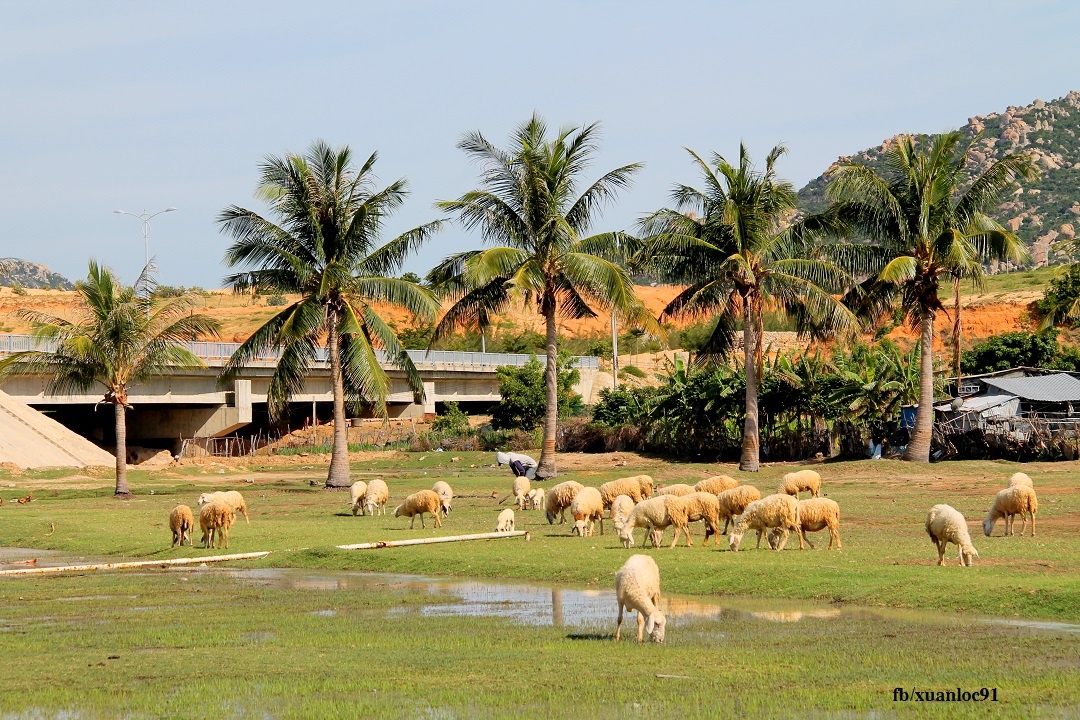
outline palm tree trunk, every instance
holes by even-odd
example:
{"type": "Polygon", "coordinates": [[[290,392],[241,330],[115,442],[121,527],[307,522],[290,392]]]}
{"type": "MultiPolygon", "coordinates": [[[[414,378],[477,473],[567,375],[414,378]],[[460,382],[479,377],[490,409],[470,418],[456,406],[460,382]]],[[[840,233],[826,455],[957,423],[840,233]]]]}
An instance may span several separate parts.
{"type": "Polygon", "coordinates": [[[929,458],[933,428],[933,410],[934,388],[933,355],[934,320],[934,310],[923,310],[920,356],[920,376],[919,405],[915,425],[904,456],[905,461],[929,462],[929,458]]]}
{"type": "Polygon", "coordinates": [[[337,324],[337,314],[332,312],[329,319],[329,330],[328,345],[333,395],[333,409],[334,437],[332,455],[326,486],[330,488],[339,488],[351,486],[347,430],[344,403],[344,390],[340,351],[340,341],[337,324]]]}
{"type": "Polygon", "coordinates": [[[542,479],[553,478],[557,476],[555,460],[557,424],[558,418],[557,334],[555,308],[555,302],[545,303],[546,339],[546,356],[545,378],[547,401],[546,413],[543,430],[543,445],[536,477],[542,479]]]}
{"type": "Polygon", "coordinates": [[[760,443],[758,417],[758,359],[757,355],[758,343],[754,313],[754,304],[750,298],[746,298],[744,302],[745,309],[744,318],[744,368],[746,389],[745,394],[745,416],[740,465],[740,471],[755,472],[759,470],[759,457],[760,443]]]}
{"type": "Polygon", "coordinates": [[[114,404],[115,437],[116,443],[116,458],[115,471],[116,477],[115,496],[131,496],[127,480],[126,443],[126,409],[122,403],[118,402],[114,404]]]}
{"type": "Polygon", "coordinates": [[[962,328],[961,315],[960,278],[954,278],[954,295],[955,299],[954,308],[955,315],[954,328],[954,373],[956,380],[956,396],[960,397],[961,377],[962,328]]]}

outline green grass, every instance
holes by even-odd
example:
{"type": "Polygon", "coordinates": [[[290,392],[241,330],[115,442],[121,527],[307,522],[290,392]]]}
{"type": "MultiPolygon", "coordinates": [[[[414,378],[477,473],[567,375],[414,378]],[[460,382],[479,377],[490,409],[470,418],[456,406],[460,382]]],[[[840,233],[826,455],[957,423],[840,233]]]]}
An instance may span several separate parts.
{"type": "Polygon", "coordinates": [[[962,285],[962,295],[1005,293],[1023,291],[1044,290],[1049,287],[1049,282],[1063,272],[1068,265],[1057,265],[1028,270],[1003,273],[986,276],[984,289],[973,289],[969,283],[962,285]]]}
{"type": "MultiPolygon", "coordinates": [[[[79,711],[86,716],[481,717],[616,717],[790,716],[796,707],[802,716],[1007,717],[1066,716],[1080,705],[1080,636],[972,623],[971,614],[1076,622],[1080,615],[1080,485],[1070,463],[1025,465],[1041,497],[1036,537],[983,537],[976,525],[1015,465],[975,461],[924,466],[882,461],[821,465],[825,492],[841,504],[843,551],[827,551],[827,532],[813,536],[819,550],[755,551],[750,537],[738,553],[702,547],[698,529],[693,548],[646,550],[660,565],[664,593],[721,596],[752,606],[772,598],[946,612],[932,623],[909,618],[901,611],[787,623],[749,622],[726,610],[719,620],[679,620],[663,647],[610,642],[616,608],[608,625],[592,630],[531,626],[496,618],[421,616],[418,607],[430,599],[419,589],[341,582],[326,590],[254,584],[223,571],[158,571],[90,574],[79,577],[0,578],[0,657],[6,670],[0,717],[79,711]],[[936,552],[921,526],[927,509],[944,501],[966,513],[981,557],[972,568],[935,566],[936,552]],[[893,704],[892,687],[998,687],[1002,702],[990,704],[893,704]],[[657,679],[656,674],[685,675],[690,679],[657,679]]],[[[533,538],[353,552],[336,550],[336,544],[492,530],[511,474],[488,466],[490,453],[387,453],[354,465],[355,479],[386,478],[392,503],[443,478],[459,495],[443,529],[410,529],[403,518],[351,516],[347,494],[309,486],[325,477],[324,464],[230,471],[206,464],[130,476],[136,499],[117,502],[108,489],[68,489],[56,473],[0,474],[0,545],[55,550],[74,557],[145,559],[209,555],[224,551],[169,547],[168,512],[178,501],[194,506],[199,493],[210,489],[239,488],[248,500],[252,522],[234,525],[229,552],[274,550],[268,558],[233,567],[280,567],[509,578],[609,589],[614,572],[628,556],[606,524],[604,537],[576,538],[535,512],[518,512],[518,529],[530,530],[533,538]],[[31,489],[36,501],[22,506],[12,501],[31,489]]],[[[640,471],[666,482],[692,481],[721,470],[769,491],[789,467],[769,467],[752,476],[715,465],[671,463],[621,453],[628,465],[615,467],[610,456],[561,456],[563,478],[591,485],[640,471]]]]}

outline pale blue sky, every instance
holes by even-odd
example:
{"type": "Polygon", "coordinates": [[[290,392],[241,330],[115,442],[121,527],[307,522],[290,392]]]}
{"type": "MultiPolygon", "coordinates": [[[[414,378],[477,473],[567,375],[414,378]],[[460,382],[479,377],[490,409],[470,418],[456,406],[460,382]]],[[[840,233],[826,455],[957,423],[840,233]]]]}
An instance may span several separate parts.
{"type": "MultiPolygon", "coordinates": [[[[476,184],[476,169],[454,145],[465,131],[479,130],[501,145],[512,128],[538,109],[553,127],[601,120],[604,132],[597,172],[636,160],[647,164],[634,186],[594,229],[629,229],[638,217],[665,204],[672,182],[697,182],[683,147],[734,156],[742,139],[758,159],[780,140],[791,148],[780,173],[800,186],[835,160],[901,131],[938,131],[960,126],[970,117],[1080,89],[1080,46],[1075,39],[1080,3],[1039,1],[903,2],[468,2],[393,3],[317,2],[23,2],[0,0],[0,254],[43,262],[73,279],[84,276],[91,255],[115,268],[129,282],[143,264],[142,238],[137,221],[111,212],[180,208],[156,220],[150,242],[164,283],[219,287],[226,238],[217,232],[214,217],[229,203],[263,210],[252,196],[262,156],[304,150],[314,137],[350,146],[362,157],[377,149],[380,180],[408,177],[413,194],[389,229],[397,232],[438,217],[431,203],[458,196],[476,184]]],[[[444,255],[479,243],[452,225],[409,264],[421,274],[444,255]]]]}

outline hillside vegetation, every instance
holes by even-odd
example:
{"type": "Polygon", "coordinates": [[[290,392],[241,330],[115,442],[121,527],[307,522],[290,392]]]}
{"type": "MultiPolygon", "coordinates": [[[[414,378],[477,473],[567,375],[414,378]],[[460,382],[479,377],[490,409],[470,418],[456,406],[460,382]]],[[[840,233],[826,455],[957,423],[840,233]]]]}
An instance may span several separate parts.
{"type": "Polygon", "coordinates": [[[73,289],[73,284],[61,274],[53,272],[46,265],[15,258],[0,258],[0,285],[7,287],[16,287],[42,289],[49,288],[67,290],[73,289]]]}

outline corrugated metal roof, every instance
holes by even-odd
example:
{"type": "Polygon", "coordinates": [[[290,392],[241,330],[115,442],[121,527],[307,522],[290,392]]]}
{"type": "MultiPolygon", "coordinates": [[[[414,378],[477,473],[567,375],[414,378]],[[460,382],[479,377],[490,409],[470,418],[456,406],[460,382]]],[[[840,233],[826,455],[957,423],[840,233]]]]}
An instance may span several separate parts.
{"type": "Polygon", "coordinates": [[[957,412],[961,413],[974,412],[982,412],[988,409],[1002,405],[1016,399],[1016,397],[1008,394],[998,394],[994,395],[985,395],[964,399],[962,404],[958,409],[953,407],[951,403],[942,404],[935,407],[935,410],[946,412],[957,412]]]}
{"type": "Polygon", "coordinates": [[[1080,402],[1080,380],[1066,373],[1055,374],[1036,377],[1012,378],[983,378],[981,382],[1026,400],[1044,402],[1080,402]]]}

